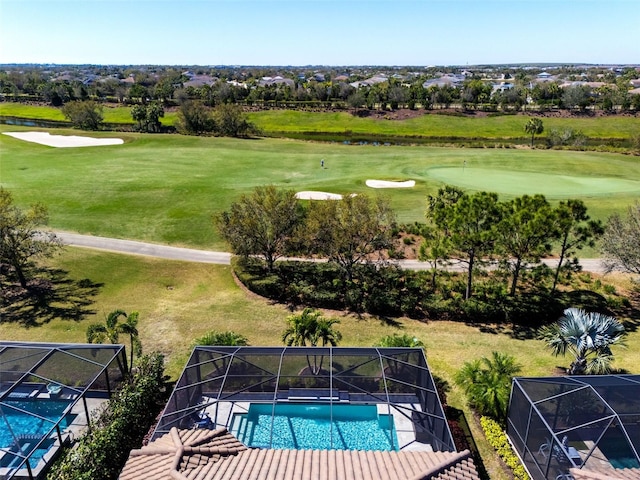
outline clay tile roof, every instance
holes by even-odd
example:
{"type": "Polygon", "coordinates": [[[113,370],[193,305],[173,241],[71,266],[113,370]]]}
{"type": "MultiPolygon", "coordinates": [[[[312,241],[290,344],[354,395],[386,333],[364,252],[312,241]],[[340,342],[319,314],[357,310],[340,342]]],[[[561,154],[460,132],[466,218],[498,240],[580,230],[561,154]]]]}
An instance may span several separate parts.
{"type": "Polygon", "coordinates": [[[451,452],[404,451],[396,452],[332,450],[285,450],[248,448],[225,429],[209,430],[204,429],[180,430],[174,429],[141,449],[132,451],[120,476],[120,480],[353,480],[480,480],[468,450],[459,453],[451,452]]]}

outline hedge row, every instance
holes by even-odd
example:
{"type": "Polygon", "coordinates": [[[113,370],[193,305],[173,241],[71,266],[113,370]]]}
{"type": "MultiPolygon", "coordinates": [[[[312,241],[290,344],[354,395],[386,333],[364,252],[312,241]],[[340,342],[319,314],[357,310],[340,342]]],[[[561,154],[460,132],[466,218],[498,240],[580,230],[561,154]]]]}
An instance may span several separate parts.
{"type": "Polygon", "coordinates": [[[87,433],[53,465],[47,476],[47,480],[113,480],[117,479],[129,455],[131,449],[140,447],[144,436],[148,431],[165,400],[164,356],[156,353],[142,357],[137,362],[137,372],[111,399],[92,421],[92,429],[87,433]]]}
{"type": "Polygon", "coordinates": [[[512,469],[515,478],[519,480],[530,480],[530,478],[521,462],[513,451],[506,435],[498,423],[490,418],[484,416],[480,418],[481,426],[488,441],[508,467],[512,469]]]}
{"type": "MultiPolygon", "coordinates": [[[[593,305],[583,305],[574,299],[569,302],[564,296],[570,294],[558,293],[554,295],[544,291],[544,281],[532,282],[530,294],[513,297],[509,296],[502,279],[483,272],[476,274],[473,298],[464,301],[466,278],[460,273],[442,271],[438,273],[437,285],[434,289],[431,272],[403,270],[395,266],[358,265],[354,270],[353,281],[344,280],[344,275],[336,264],[325,262],[280,261],[275,264],[272,273],[267,271],[264,262],[257,258],[233,257],[232,268],[239,281],[254,293],[281,303],[297,306],[342,310],[391,317],[404,316],[415,319],[431,319],[498,323],[508,321],[519,324],[534,323],[538,325],[556,320],[562,313],[563,305],[569,303],[594,310],[593,305]]],[[[531,273],[527,272],[523,277],[523,283],[531,273]]]]}

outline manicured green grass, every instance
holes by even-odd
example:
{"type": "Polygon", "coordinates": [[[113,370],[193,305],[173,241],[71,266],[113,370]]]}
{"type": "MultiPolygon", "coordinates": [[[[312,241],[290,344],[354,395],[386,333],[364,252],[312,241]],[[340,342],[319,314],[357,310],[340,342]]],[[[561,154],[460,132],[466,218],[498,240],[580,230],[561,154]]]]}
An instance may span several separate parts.
{"type": "Polygon", "coordinates": [[[608,178],[548,173],[536,173],[479,166],[470,168],[462,167],[436,167],[429,170],[428,175],[445,183],[457,185],[465,189],[478,190],[486,190],[490,184],[491,190],[499,194],[516,196],[526,194],[530,195],[542,194],[549,198],[560,198],[568,196],[579,197],[588,191],[590,196],[595,197],[614,194],[634,194],[638,192],[639,181],[612,177],[608,178]]]}
{"type": "MultiPolygon", "coordinates": [[[[96,313],[81,321],[55,320],[28,329],[12,323],[0,323],[0,338],[7,340],[62,342],[85,342],[87,326],[94,322],[103,322],[107,313],[118,308],[130,312],[136,310],[140,312],[139,329],[144,351],[160,351],[166,355],[169,374],[175,379],[180,373],[189,355],[191,342],[209,330],[232,330],[247,336],[251,345],[281,345],[281,335],[286,326],[286,318],[291,312],[282,305],[275,305],[240,289],[233,280],[228,266],[188,263],[100,252],[77,248],[66,248],[64,253],[53,260],[52,265],[68,271],[70,277],[104,284],[92,305],[96,313]]],[[[568,366],[570,359],[553,357],[540,340],[513,338],[509,326],[473,325],[443,321],[421,322],[400,318],[396,327],[376,318],[362,318],[337,312],[325,312],[325,316],[338,318],[340,322],[337,327],[343,335],[342,346],[371,346],[384,336],[400,332],[416,337],[424,342],[431,372],[450,383],[449,405],[464,409],[470,420],[472,416],[461,391],[453,382],[454,373],[467,361],[490,355],[493,350],[513,355],[522,366],[522,376],[554,375],[556,366],[568,366]]],[[[629,334],[626,348],[614,347],[615,366],[636,374],[640,360],[640,332],[636,331],[629,334]]],[[[471,422],[475,437],[479,445],[492,479],[505,479],[497,461],[477,428],[471,422]]],[[[126,345],[128,338],[124,336],[119,340],[126,345]]]]}
{"type": "MultiPolygon", "coordinates": [[[[249,119],[266,133],[277,132],[319,132],[369,134],[389,136],[461,137],[466,138],[530,138],[524,132],[524,127],[529,117],[525,115],[480,116],[455,116],[430,113],[406,120],[391,120],[355,117],[349,112],[308,112],[285,110],[267,110],[248,114],[249,119]]],[[[568,118],[552,117],[543,119],[545,133],[554,129],[563,130],[568,128],[579,131],[592,138],[606,138],[625,139],[630,138],[640,130],[640,119],[628,116],[614,116],[592,117],[585,116],[568,118]]],[[[0,104],[0,116],[12,116],[48,120],[65,120],[59,108],[5,102],[0,104]]],[[[104,108],[104,121],[110,123],[133,124],[129,106],[118,106],[104,108]]],[[[163,125],[170,126],[175,124],[176,113],[172,111],[167,113],[162,120],[163,125]]],[[[539,143],[546,134],[544,133],[536,139],[539,143]]]]}
{"type": "MultiPolygon", "coordinates": [[[[8,116],[32,119],[63,121],[67,120],[62,113],[61,108],[9,102],[4,102],[0,104],[0,116],[8,116]]],[[[134,122],[131,116],[131,111],[130,107],[124,106],[116,107],[104,107],[103,112],[104,122],[109,123],[133,124],[134,122]]],[[[162,124],[168,126],[173,125],[175,118],[175,113],[171,112],[167,112],[161,120],[162,124]]]]}
{"type": "MultiPolygon", "coordinates": [[[[368,118],[358,118],[347,112],[317,113],[281,110],[269,110],[249,114],[250,120],[267,132],[273,131],[290,132],[327,132],[342,133],[347,132],[397,136],[412,136],[505,138],[528,137],[524,132],[524,127],[529,116],[514,115],[474,117],[428,114],[405,120],[383,120],[368,118]]],[[[556,129],[562,130],[569,128],[582,132],[589,137],[600,138],[628,138],[637,133],[640,126],[640,119],[631,117],[612,116],[601,117],[543,118],[543,124],[546,132],[556,129]]]]}
{"type": "Polygon", "coordinates": [[[8,102],[2,102],[0,105],[0,115],[5,116],[11,116],[32,119],[37,119],[59,121],[64,121],[66,120],[60,108],[49,106],[42,106],[27,104],[8,102]]]}
{"type": "MultiPolygon", "coordinates": [[[[49,206],[51,227],[83,233],[213,249],[226,248],[212,225],[211,216],[223,210],[258,185],[270,184],[299,191],[316,190],[344,194],[356,193],[388,196],[400,222],[423,221],[427,195],[434,194],[446,181],[465,188],[500,192],[503,200],[520,193],[545,193],[551,201],[578,197],[584,200],[594,218],[605,219],[614,212],[624,212],[640,195],[640,164],[635,157],[607,153],[516,149],[474,149],[397,146],[349,145],[274,139],[247,140],[220,138],[104,132],[91,133],[60,129],[52,133],[124,138],[125,145],[63,149],[48,147],[0,135],[2,166],[1,185],[11,191],[19,205],[40,201],[49,206]],[[367,179],[394,180],[416,180],[416,187],[409,189],[371,189],[364,184],[367,179]],[[320,168],[320,159],[325,160],[325,169],[320,168]]],[[[0,126],[0,132],[35,129],[0,126]]]]}

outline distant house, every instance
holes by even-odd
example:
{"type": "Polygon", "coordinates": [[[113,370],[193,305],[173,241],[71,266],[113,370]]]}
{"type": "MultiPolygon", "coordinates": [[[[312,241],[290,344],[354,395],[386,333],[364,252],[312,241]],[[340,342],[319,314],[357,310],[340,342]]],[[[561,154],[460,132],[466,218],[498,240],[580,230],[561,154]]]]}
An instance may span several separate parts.
{"type": "Polygon", "coordinates": [[[570,82],[565,82],[561,84],[560,83],[560,88],[563,88],[579,86],[584,86],[592,88],[598,88],[603,86],[607,84],[604,82],[598,82],[576,81],[572,81],[570,82]]]}
{"type": "Polygon", "coordinates": [[[226,83],[232,86],[237,87],[243,88],[247,89],[248,88],[246,83],[233,80],[230,80],[226,82],[226,83]]]}
{"type": "Polygon", "coordinates": [[[355,88],[363,87],[361,86],[368,87],[380,83],[388,82],[388,77],[384,74],[377,74],[365,80],[349,83],[355,88]]]}
{"type": "Polygon", "coordinates": [[[201,87],[204,85],[212,85],[218,81],[218,78],[207,75],[192,75],[188,76],[189,80],[183,83],[184,87],[194,87],[196,88],[201,87]]]}
{"type": "Polygon", "coordinates": [[[295,87],[295,82],[291,79],[280,76],[270,77],[266,76],[268,77],[263,77],[259,80],[258,85],[264,87],[264,86],[279,85],[283,84],[288,86],[292,88],[295,87]]]}
{"type": "Polygon", "coordinates": [[[446,74],[436,78],[427,80],[423,84],[423,88],[428,88],[432,86],[442,87],[447,86],[451,86],[456,87],[461,86],[464,81],[466,77],[461,74],[446,74]]]}
{"type": "Polygon", "coordinates": [[[492,94],[498,92],[504,92],[512,89],[516,86],[512,83],[508,82],[502,82],[498,83],[494,83],[492,86],[492,94]]]}

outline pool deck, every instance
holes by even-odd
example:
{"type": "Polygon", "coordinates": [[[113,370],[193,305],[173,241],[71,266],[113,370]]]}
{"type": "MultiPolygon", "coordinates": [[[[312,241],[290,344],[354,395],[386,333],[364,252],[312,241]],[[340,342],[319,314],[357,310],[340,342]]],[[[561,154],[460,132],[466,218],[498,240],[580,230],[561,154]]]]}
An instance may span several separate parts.
{"type": "MultiPolygon", "coordinates": [[[[406,451],[433,451],[431,444],[422,443],[417,441],[413,423],[410,417],[403,413],[403,410],[409,411],[414,410],[421,411],[420,404],[399,404],[395,405],[387,404],[376,404],[378,413],[385,415],[391,414],[393,417],[399,445],[399,450],[406,451]]],[[[223,427],[231,431],[234,414],[244,414],[248,413],[251,402],[218,402],[207,407],[204,411],[211,419],[215,428],[223,427]]],[[[208,403],[215,400],[206,398],[204,403],[208,403]]],[[[336,402],[336,404],[346,404],[343,402],[336,402]]],[[[298,401],[305,401],[301,397],[298,401]]]]}

